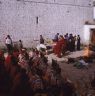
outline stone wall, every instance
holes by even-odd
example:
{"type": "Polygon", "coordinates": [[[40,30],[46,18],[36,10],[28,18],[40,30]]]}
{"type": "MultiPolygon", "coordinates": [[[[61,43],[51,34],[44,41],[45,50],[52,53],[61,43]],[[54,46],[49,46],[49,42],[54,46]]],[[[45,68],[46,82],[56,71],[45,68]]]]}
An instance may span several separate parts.
{"type": "Polygon", "coordinates": [[[69,33],[80,34],[82,39],[82,41],[84,41],[83,28],[85,21],[92,21],[93,19],[93,13],[92,0],[0,0],[0,45],[4,45],[6,35],[9,34],[10,34],[14,42],[19,40],[19,39],[23,40],[24,46],[29,47],[33,47],[31,46],[37,43],[38,43],[39,37],[40,33],[41,34],[46,38],[53,38],[55,34],[59,32],[59,33],[64,35],[64,34],[68,32],[69,33]]]}

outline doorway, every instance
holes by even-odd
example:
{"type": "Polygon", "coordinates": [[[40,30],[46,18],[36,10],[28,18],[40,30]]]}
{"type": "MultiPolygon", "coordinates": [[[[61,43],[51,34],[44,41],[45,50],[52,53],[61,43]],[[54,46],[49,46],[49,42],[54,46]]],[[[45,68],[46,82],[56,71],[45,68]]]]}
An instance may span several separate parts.
{"type": "Polygon", "coordinates": [[[95,29],[91,29],[90,41],[91,45],[94,45],[95,47],[95,29]]]}

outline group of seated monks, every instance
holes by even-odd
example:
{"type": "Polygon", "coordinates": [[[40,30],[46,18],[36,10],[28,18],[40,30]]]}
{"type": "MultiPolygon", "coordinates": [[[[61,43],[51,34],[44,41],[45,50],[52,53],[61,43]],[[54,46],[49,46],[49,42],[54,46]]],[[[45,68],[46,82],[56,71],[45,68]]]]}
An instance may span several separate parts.
{"type": "Polygon", "coordinates": [[[44,96],[73,96],[75,93],[75,89],[73,84],[67,81],[67,78],[63,79],[61,75],[61,67],[60,69],[58,62],[54,60],[52,60],[52,65],[48,64],[48,60],[46,56],[42,53],[37,50],[38,49],[32,49],[29,53],[24,47],[23,49],[19,51],[16,49],[14,49],[14,51],[10,53],[6,56],[5,57],[3,51],[0,51],[0,96],[36,96],[38,94],[39,94],[38,96],[43,96],[44,93],[44,96]]]}

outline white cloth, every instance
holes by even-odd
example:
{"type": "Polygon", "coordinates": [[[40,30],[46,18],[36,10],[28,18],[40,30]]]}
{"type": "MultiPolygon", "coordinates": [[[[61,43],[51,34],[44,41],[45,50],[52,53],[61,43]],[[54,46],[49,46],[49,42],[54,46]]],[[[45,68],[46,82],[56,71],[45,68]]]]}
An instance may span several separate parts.
{"type": "Polygon", "coordinates": [[[5,43],[7,44],[11,44],[11,40],[8,38],[7,38],[5,43]]]}
{"type": "Polygon", "coordinates": [[[84,61],[84,60],[80,60],[79,62],[86,66],[89,64],[84,61]]]}
{"type": "Polygon", "coordinates": [[[41,45],[37,45],[37,49],[39,52],[40,48],[42,48],[46,49],[46,46],[43,44],[39,44],[41,45]]]}

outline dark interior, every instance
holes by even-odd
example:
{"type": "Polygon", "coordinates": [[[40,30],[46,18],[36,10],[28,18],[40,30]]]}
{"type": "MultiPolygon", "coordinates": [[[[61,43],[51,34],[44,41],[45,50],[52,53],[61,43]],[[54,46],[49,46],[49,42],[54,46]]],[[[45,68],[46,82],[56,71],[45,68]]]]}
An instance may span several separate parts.
{"type": "Polygon", "coordinates": [[[95,51],[95,29],[91,29],[90,42],[90,48],[91,50],[95,51]]]}

